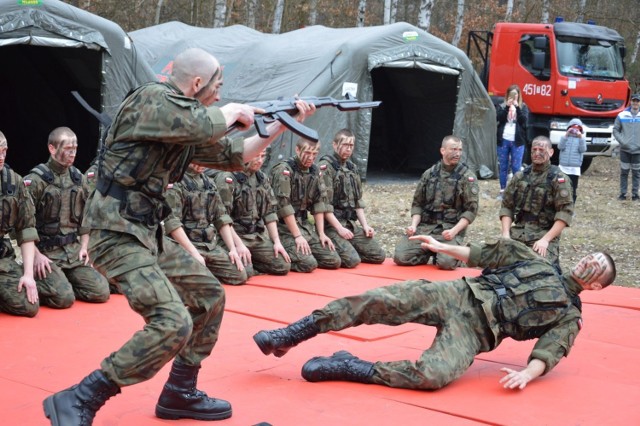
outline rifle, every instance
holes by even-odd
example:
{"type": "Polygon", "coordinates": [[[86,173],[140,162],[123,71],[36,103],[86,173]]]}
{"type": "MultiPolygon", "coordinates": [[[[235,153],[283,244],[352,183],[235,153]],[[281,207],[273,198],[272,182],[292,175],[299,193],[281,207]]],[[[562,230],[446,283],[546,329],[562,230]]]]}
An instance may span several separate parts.
{"type": "MultiPolygon", "coordinates": [[[[266,124],[276,121],[279,121],[292,132],[297,134],[302,137],[313,142],[318,142],[319,138],[317,131],[306,126],[294,119],[292,115],[298,112],[295,102],[298,100],[302,100],[319,108],[325,106],[332,106],[337,108],[341,111],[352,111],[367,108],[374,108],[380,105],[382,101],[360,102],[352,95],[347,94],[344,99],[337,99],[330,97],[319,97],[279,98],[276,100],[249,103],[249,105],[265,110],[265,113],[255,113],[254,124],[260,137],[265,138],[270,136],[266,128],[266,124]]],[[[238,126],[235,124],[228,129],[227,134],[238,126]]]]}

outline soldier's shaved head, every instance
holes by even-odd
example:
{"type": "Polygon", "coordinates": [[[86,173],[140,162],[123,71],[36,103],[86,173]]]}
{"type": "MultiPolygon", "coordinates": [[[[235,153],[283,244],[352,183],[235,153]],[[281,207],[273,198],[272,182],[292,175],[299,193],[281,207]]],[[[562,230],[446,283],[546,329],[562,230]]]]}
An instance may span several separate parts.
{"type": "Polygon", "coordinates": [[[220,65],[215,57],[202,49],[198,48],[190,48],[177,55],[174,61],[172,72],[173,80],[180,85],[189,83],[192,78],[199,77],[206,81],[210,81],[216,74],[220,72],[220,65]]]}
{"type": "Polygon", "coordinates": [[[7,140],[4,134],[0,130],[0,147],[6,147],[7,145],[7,140]]]}
{"type": "Polygon", "coordinates": [[[51,131],[48,137],[48,145],[52,145],[56,148],[58,148],[62,142],[69,140],[76,139],[76,135],[70,128],[66,127],[59,127],[51,131]]]}

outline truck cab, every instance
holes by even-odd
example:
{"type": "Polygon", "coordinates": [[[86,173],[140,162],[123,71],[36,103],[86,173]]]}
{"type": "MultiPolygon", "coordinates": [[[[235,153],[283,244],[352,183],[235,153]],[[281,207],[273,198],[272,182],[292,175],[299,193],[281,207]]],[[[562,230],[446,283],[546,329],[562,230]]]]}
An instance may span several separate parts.
{"type": "Polygon", "coordinates": [[[555,145],[566,132],[568,122],[573,118],[580,118],[584,124],[588,147],[583,168],[587,168],[593,156],[600,155],[611,156],[619,144],[611,134],[616,115],[626,107],[630,94],[629,84],[624,75],[624,40],[616,31],[601,26],[578,23],[558,22],[553,24],[498,23],[487,39],[490,46],[490,59],[485,67],[487,90],[497,104],[503,102],[506,89],[510,84],[519,84],[523,94],[523,99],[530,111],[528,133],[529,141],[539,135],[547,135],[555,145]]]}

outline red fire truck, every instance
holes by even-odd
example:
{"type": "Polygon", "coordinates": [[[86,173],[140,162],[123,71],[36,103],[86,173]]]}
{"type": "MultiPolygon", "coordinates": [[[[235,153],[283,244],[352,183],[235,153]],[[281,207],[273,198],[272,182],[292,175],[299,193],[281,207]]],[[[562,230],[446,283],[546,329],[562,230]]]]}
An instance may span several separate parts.
{"type": "Polygon", "coordinates": [[[470,50],[474,45],[482,62],[479,73],[496,104],[502,102],[507,86],[517,83],[523,92],[523,99],[530,111],[528,134],[529,142],[537,135],[547,135],[555,145],[565,133],[570,119],[579,117],[585,126],[588,148],[584,158],[583,171],[588,168],[593,157],[599,155],[611,156],[618,144],[611,132],[615,118],[628,104],[630,95],[629,83],[625,78],[623,61],[625,54],[624,39],[614,30],[592,24],[557,22],[553,24],[497,23],[493,31],[471,31],[466,54],[471,57],[470,50]]]}

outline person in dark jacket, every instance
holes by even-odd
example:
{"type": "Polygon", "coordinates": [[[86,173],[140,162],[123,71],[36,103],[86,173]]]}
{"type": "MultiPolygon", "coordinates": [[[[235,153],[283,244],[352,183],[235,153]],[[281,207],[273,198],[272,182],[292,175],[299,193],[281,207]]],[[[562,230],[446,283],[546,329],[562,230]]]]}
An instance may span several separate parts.
{"type": "Polygon", "coordinates": [[[511,85],[507,90],[505,96],[505,101],[496,107],[497,133],[497,152],[499,164],[500,193],[497,199],[501,199],[507,183],[507,176],[510,169],[513,175],[521,169],[523,157],[527,140],[526,134],[528,123],[528,107],[524,104],[519,86],[515,85],[511,85]]]}
{"type": "Polygon", "coordinates": [[[562,274],[548,261],[520,242],[508,239],[481,245],[456,246],[439,242],[431,236],[413,236],[430,251],[443,252],[471,266],[485,267],[481,275],[449,281],[431,282],[425,280],[409,281],[372,289],[362,294],[338,299],[285,328],[261,331],[254,335],[254,341],[265,355],[283,356],[294,346],[321,333],[340,330],[365,324],[384,324],[394,326],[410,322],[437,327],[438,331],[433,342],[416,361],[407,360],[370,362],[358,358],[346,351],[339,351],[328,357],[314,357],[304,364],[301,375],[308,381],[348,381],[382,385],[398,388],[433,390],[444,387],[464,374],[477,354],[493,350],[507,337],[518,341],[536,339],[526,367],[519,371],[506,367],[500,369],[506,374],[500,381],[506,389],[522,389],[532,380],[550,371],[569,353],[582,326],[580,294],[583,290],[600,290],[613,282],[616,275],[615,264],[609,255],[601,252],[586,255],[569,272],[562,274]]]}

